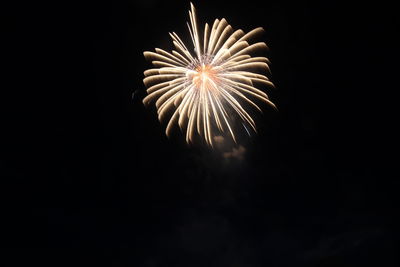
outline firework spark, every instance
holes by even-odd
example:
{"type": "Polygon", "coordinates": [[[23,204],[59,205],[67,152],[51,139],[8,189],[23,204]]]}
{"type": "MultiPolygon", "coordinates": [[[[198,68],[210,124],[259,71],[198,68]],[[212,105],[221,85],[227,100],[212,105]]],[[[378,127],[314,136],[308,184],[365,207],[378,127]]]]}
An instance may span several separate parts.
{"type": "Polygon", "coordinates": [[[191,11],[189,11],[190,23],[187,23],[194,48],[194,53],[191,53],[179,36],[175,32],[170,33],[175,49],[171,53],[158,48],[153,52],[144,52],[145,59],[151,60],[155,68],[146,70],[144,81],[148,94],[143,100],[144,105],[156,100],[155,103],[160,121],[172,113],[166,128],[166,133],[168,137],[174,125],[178,124],[182,131],[186,133],[186,141],[189,143],[193,142],[196,133],[212,146],[215,131],[228,132],[236,143],[236,138],[233,124],[236,119],[240,120],[247,132],[246,124],[256,131],[255,123],[253,119],[245,108],[250,105],[261,111],[258,105],[253,101],[260,100],[276,108],[265,92],[255,87],[263,84],[273,87],[273,83],[263,74],[256,71],[269,72],[269,60],[265,57],[253,57],[249,55],[258,50],[268,48],[264,42],[249,44],[251,39],[263,32],[263,28],[257,28],[245,34],[241,29],[234,31],[224,18],[215,20],[211,27],[206,23],[202,39],[198,28],[195,8],[191,2],[191,11]]]}

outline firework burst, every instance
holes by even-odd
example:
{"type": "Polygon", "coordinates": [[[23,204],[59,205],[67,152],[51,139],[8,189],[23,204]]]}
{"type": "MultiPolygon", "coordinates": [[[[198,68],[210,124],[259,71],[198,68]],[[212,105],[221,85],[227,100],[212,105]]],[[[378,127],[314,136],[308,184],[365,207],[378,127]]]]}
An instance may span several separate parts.
{"type": "Polygon", "coordinates": [[[213,139],[216,131],[223,133],[227,132],[236,143],[236,137],[233,125],[235,120],[239,120],[244,128],[248,133],[247,124],[256,132],[255,122],[245,107],[252,106],[261,112],[261,108],[254,102],[259,101],[265,102],[275,108],[274,104],[269,100],[267,94],[258,88],[262,85],[273,86],[272,82],[262,73],[269,72],[269,60],[265,57],[251,57],[250,55],[258,50],[268,48],[264,42],[249,44],[251,39],[263,32],[263,28],[257,28],[245,34],[241,29],[234,31],[225,19],[216,19],[211,27],[206,23],[202,39],[198,28],[195,8],[191,2],[191,11],[189,11],[190,23],[187,23],[194,48],[194,54],[190,51],[178,35],[174,32],[170,33],[175,49],[171,53],[158,48],[153,52],[144,52],[145,58],[152,61],[155,68],[146,70],[144,81],[148,94],[143,100],[144,105],[155,101],[159,120],[170,117],[166,128],[167,137],[177,123],[185,134],[187,143],[192,143],[196,134],[202,137],[209,145],[213,146],[213,139]]]}

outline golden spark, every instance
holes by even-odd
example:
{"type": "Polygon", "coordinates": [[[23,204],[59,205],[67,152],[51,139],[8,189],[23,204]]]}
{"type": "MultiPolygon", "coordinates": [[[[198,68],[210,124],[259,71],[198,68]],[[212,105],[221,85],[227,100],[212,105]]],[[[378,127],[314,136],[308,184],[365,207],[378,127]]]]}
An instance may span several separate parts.
{"type": "Polygon", "coordinates": [[[249,55],[268,46],[263,42],[249,44],[250,40],[264,31],[261,27],[255,29],[245,34],[241,29],[234,31],[224,18],[215,20],[211,28],[206,22],[202,40],[198,28],[195,8],[191,2],[191,11],[189,11],[190,23],[187,23],[194,48],[193,55],[178,35],[174,32],[170,33],[175,49],[170,52],[157,48],[152,52],[144,52],[145,58],[152,61],[155,68],[146,70],[144,81],[148,94],[143,100],[144,105],[156,100],[155,103],[160,121],[172,113],[166,128],[166,133],[168,137],[174,125],[178,124],[182,131],[186,133],[186,141],[191,144],[196,133],[212,146],[215,131],[222,133],[228,132],[236,143],[236,138],[232,124],[235,119],[239,119],[248,133],[247,124],[256,132],[255,122],[245,108],[244,102],[261,111],[255,100],[260,100],[276,108],[265,92],[257,88],[262,84],[273,87],[273,83],[263,74],[256,71],[269,72],[269,60],[265,57],[253,57],[249,55]]]}

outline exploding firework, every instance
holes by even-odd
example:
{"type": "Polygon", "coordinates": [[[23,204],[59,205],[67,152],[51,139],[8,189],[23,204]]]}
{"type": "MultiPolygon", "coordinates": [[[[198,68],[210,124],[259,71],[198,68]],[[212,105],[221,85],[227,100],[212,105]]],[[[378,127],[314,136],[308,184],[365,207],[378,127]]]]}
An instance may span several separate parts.
{"type": "Polygon", "coordinates": [[[166,129],[167,137],[176,123],[186,135],[186,142],[192,143],[196,134],[203,138],[212,147],[215,131],[227,133],[236,141],[234,122],[239,121],[248,134],[248,125],[256,132],[255,122],[247,110],[250,105],[261,112],[261,108],[254,102],[262,101],[275,108],[274,104],[269,100],[267,94],[258,88],[262,85],[273,86],[272,82],[262,73],[269,72],[269,60],[265,57],[251,57],[250,55],[258,50],[268,48],[264,42],[249,44],[251,39],[263,32],[263,28],[257,28],[245,34],[241,29],[234,31],[224,18],[220,20],[216,19],[211,27],[206,23],[202,39],[198,28],[195,8],[191,2],[191,11],[189,11],[190,23],[187,23],[194,48],[194,54],[190,51],[178,35],[174,32],[170,33],[175,49],[171,53],[158,48],[153,52],[144,52],[145,59],[150,59],[156,68],[146,70],[144,81],[148,94],[143,100],[144,105],[154,101],[158,112],[158,117],[160,121],[170,116],[166,129]]]}

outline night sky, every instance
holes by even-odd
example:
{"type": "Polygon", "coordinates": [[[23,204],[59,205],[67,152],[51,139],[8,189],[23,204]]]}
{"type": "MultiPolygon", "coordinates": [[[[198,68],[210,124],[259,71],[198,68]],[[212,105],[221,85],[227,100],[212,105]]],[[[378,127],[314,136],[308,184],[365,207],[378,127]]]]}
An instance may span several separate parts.
{"type": "Polygon", "coordinates": [[[6,78],[10,85],[3,88],[17,100],[6,111],[0,166],[2,185],[5,248],[14,266],[30,265],[69,266],[201,267],[318,266],[399,266],[398,192],[400,185],[398,177],[388,168],[395,166],[395,158],[386,159],[392,149],[385,124],[397,122],[389,117],[395,106],[385,105],[396,86],[387,76],[396,75],[389,48],[392,44],[385,36],[398,34],[392,22],[393,8],[377,2],[350,5],[347,1],[194,1],[201,26],[223,17],[236,29],[248,31],[260,26],[266,31],[258,41],[265,41],[271,50],[264,54],[271,60],[271,79],[277,88],[266,91],[279,110],[265,109],[263,115],[257,117],[258,133],[245,143],[242,157],[224,157],[223,152],[199,146],[188,146],[177,129],[171,139],[165,136],[165,124],[158,122],[155,106],[144,107],[141,100],[146,96],[142,73],[152,65],[143,58],[143,52],[158,47],[169,51],[173,48],[168,32],[175,31],[188,43],[190,38],[187,28],[189,1],[134,0],[20,5],[16,4],[3,9],[3,35],[6,41],[5,60],[11,73],[6,78]]]}

